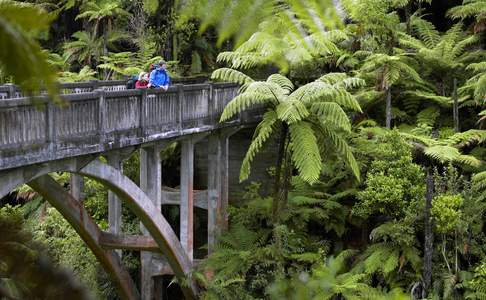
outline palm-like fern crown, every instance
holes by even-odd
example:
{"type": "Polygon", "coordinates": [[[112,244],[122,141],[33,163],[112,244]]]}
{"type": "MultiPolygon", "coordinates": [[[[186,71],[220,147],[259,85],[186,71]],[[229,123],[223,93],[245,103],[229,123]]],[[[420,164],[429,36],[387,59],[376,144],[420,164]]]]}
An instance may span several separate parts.
{"type": "Polygon", "coordinates": [[[457,70],[464,65],[465,60],[468,58],[466,50],[479,41],[478,35],[467,35],[462,29],[462,24],[458,23],[442,35],[436,30],[433,24],[423,19],[417,15],[411,17],[411,23],[413,28],[414,34],[420,38],[418,39],[402,34],[400,41],[403,46],[416,50],[421,60],[422,60],[435,70],[437,74],[450,73],[457,70]]]}
{"type": "Polygon", "coordinates": [[[475,29],[476,32],[484,31],[486,28],[486,0],[464,0],[462,5],[457,6],[450,9],[447,13],[448,16],[454,19],[458,19],[463,20],[467,18],[474,17],[476,22],[475,29]]]}
{"type": "Polygon", "coordinates": [[[320,175],[322,164],[322,159],[318,140],[328,140],[347,163],[355,176],[359,179],[359,169],[349,147],[343,138],[341,133],[350,132],[351,128],[349,119],[344,109],[360,112],[361,108],[354,97],[348,90],[363,85],[363,80],[349,76],[343,73],[331,73],[323,76],[317,80],[296,89],[291,81],[283,75],[273,74],[265,81],[255,81],[246,75],[236,70],[225,68],[215,71],[212,75],[213,79],[236,82],[242,85],[240,92],[226,107],[221,117],[221,121],[228,120],[240,112],[255,106],[266,107],[267,110],[256,130],[253,140],[243,161],[240,176],[241,181],[246,179],[250,172],[250,165],[255,156],[262,148],[265,142],[284,124],[288,127],[289,131],[291,158],[302,179],[310,183],[316,182],[320,175]]]}

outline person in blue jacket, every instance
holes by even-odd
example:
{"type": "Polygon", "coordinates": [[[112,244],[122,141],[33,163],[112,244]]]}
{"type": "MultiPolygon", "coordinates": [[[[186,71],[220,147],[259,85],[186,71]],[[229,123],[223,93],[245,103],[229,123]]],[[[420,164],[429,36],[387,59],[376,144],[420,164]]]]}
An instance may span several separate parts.
{"type": "Polygon", "coordinates": [[[165,90],[167,90],[170,83],[170,78],[166,70],[166,62],[163,60],[161,60],[158,65],[150,74],[149,82],[148,87],[157,88],[162,88],[165,90]]]}

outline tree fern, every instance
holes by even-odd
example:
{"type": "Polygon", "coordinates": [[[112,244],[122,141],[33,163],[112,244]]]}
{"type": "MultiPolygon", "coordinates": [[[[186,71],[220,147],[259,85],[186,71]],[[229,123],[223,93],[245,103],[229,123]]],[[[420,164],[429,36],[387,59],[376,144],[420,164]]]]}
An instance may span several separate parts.
{"type": "Polygon", "coordinates": [[[299,172],[300,176],[304,181],[311,182],[316,182],[320,176],[321,166],[321,158],[315,134],[310,124],[303,122],[292,124],[289,127],[292,155],[292,159],[299,172]]]}
{"type": "Polygon", "coordinates": [[[463,20],[470,17],[474,17],[476,22],[475,30],[478,32],[485,29],[480,26],[484,26],[484,22],[486,21],[486,0],[464,0],[462,5],[454,7],[448,10],[447,13],[448,16],[454,19],[459,19],[463,20]]]}
{"type": "Polygon", "coordinates": [[[246,180],[250,173],[250,167],[253,160],[256,154],[260,151],[264,144],[268,139],[274,131],[277,121],[277,114],[273,111],[267,111],[264,115],[262,120],[256,128],[255,135],[251,143],[243,160],[240,173],[240,181],[246,180]]]}

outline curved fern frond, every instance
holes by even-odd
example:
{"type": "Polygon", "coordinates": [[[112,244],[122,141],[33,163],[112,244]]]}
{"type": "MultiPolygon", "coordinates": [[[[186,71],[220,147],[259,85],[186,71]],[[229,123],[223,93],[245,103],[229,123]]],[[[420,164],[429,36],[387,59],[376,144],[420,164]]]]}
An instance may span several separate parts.
{"type": "Polygon", "coordinates": [[[478,168],[482,165],[482,161],[471,155],[460,155],[454,160],[457,162],[461,164],[476,168],[478,168]]]}
{"type": "Polygon", "coordinates": [[[482,191],[486,190],[486,171],[484,171],[473,175],[471,179],[472,180],[473,188],[474,190],[482,192],[482,191]]]}
{"type": "Polygon", "coordinates": [[[339,104],[332,102],[321,102],[312,104],[311,108],[311,112],[317,115],[322,122],[330,123],[337,128],[340,128],[348,132],[352,131],[351,130],[351,124],[348,117],[344,111],[339,104]]]}
{"type": "Polygon", "coordinates": [[[255,82],[252,78],[241,72],[230,68],[221,68],[214,71],[211,76],[211,79],[223,81],[234,82],[234,83],[245,84],[255,82]]]}
{"type": "Polygon", "coordinates": [[[276,108],[276,112],[279,119],[290,124],[295,123],[304,119],[309,115],[309,113],[306,107],[302,102],[292,98],[287,98],[287,100],[280,102],[276,108]]]}
{"type": "Polygon", "coordinates": [[[241,182],[247,179],[250,173],[251,164],[256,154],[260,151],[264,144],[268,139],[274,131],[276,122],[278,121],[276,113],[273,111],[267,111],[263,116],[262,120],[256,128],[255,135],[253,139],[243,160],[242,165],[240,171],[240,182],[241,182]]]}
{"type": "Polygon", "coordinates": [[[321,129],[324,135],[328,137],[331,143],[343,159],[352,172],[356,179],[360,182],[360,170],[355,158],[350,147],[344,139],[339,135],[335,132],[330,130],[324,126],[321,126],[321,129]]]}
{"type": "Polygon", "coordinates": [[[436,160],[442,163],[451,162],[455,161],[461,155],[458,149],[454,147],[442,145],[433,145],[435,146],[427,147],[424,152],[427,156],[436,160]]]}
{"type": "Polygon", "coordinates": [[[219,53],[217,58],[217,62],[226,64],[233,68],[238,69],[250,69],[265,64],[269,61],[257,53],[246,52],[232,51],[227,52],[223,52],[219,53]]]}
{"type": "Polygon", "coordinates": [[[276,101],[271,93],[264,93],[252,91],[245,91],[245,92],[237,96],[228,103],[224,109],[222,114],[220,118],[220,123],[228,120],[238,113],[251,107],[258,104],[261,105],[268,104],[272,104],[276,101]]]}
{"type": "Polygon", "coordinates": [[[432,23],[423,19],[419,16],[414,15],[410,20],[410,22],[414,31],[420,38],[424,43],[427,48],[434,48],[440,40],[440,34],[432,23]]]}
{"type": "Polygon", "coordinates": [[[486,130],[473,129],[466,131],[457,133],[449,137],[446,141],[449,144],[461,148],[472,145],[473,144],[478,144],[483,143],[486,139],[486,130]]]}
{"type": "Polygon", "coordinates": [[[278,84],[280,87],[286,91],[285,95],[288,95],[293,91],[294,87],[293,83],[286,77],[280,74],[272,74],[267,78],[267,82],[278,84]]]}
{"type": "Polygon", "coordinates": [[[289,126],[292,154],[292,160],[299,172],[299,176],[305,181],[311,184],[317,181],[319,178],[322,166],[322,162],[315,134],[310,124],[306,122],[298,122],[300,123],[292,124],[289,126]]]}
{"type": "Polygon", "coordinates": [[[318,81],[314,81],[299,88],[292,93],[289,97],[294,97],[300,100],[307,105],[311,104],[315,102],[334,102],[344,107],[358,112],[362,112],[361,108],[355,97],[345,90],[341,88],[336,88],[326,83],[318,81]]]}

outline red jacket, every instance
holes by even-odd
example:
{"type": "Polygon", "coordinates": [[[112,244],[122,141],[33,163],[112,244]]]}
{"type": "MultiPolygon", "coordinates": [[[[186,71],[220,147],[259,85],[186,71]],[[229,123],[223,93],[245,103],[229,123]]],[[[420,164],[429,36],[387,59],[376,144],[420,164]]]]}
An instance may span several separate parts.
{"type": "Polygon", "coordinates": [[[143,81],[137,80],[135,86],[136,89],[143,89],[147,88],[148,83],[147,81],[143,81]]]}

